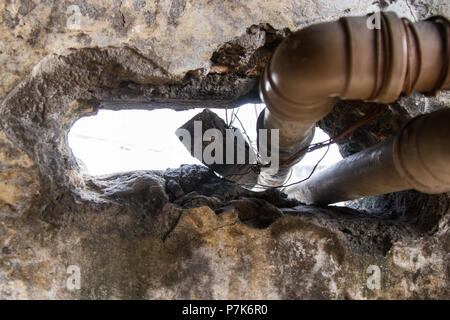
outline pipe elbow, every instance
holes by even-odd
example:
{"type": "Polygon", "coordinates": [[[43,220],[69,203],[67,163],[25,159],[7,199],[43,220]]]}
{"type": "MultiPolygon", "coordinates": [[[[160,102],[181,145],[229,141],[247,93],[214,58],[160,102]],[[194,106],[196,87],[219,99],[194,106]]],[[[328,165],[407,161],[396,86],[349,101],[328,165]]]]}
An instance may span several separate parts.
{"type": "Polygon", "coordinates": [[[264,72],[260,87],[261,96],[270,112],[281,119],[290,120],[307,121],[316,122],[331,111],[334,100],[332,96],[337,96],[345,83],[345,67],[346,63],[345,48],[345,34],[341,24],[337,22],[312,25],[289,36],[278,46],[264,72]]]}
{"type": "MultiPolygon", "coordinates": [[[[450,88],[450,23],[445,17],[435,17],[415,23],[399,18],[395,13],[378,13],[379,26],[370,24],[374,16],[346,17],[337,21],[313,25],[292,34],[279,45],[265,69],[260,82],[260,94],[269,112],[265,112],[263,121],[259,121],[258,128],[280,128],[280,165],[285,169],[300,161],[303,155],[300,151],[310,143],[315,123],[327,115],[332,109],[336,98],[361,100],[382,103],[391,103],[402,95],[406,96],[415,91],[430,94],[450,88]]],[[[409,154],[417,153],[416,142],[412,141],[409,148],[407,142],[399,143],[395,164],[398,170],[392,173],[396,178],[401,171],[403,179],[418,190],[426,192],[436,192],[449,189],[450,173],[446,161],[448,157],[442,149],[446,141],[433,150],[419,136],[421,153],[415,157],[417,163],[411,166],[412,161],[405,161],[409,154]],[[442,168],[443,175],[438,176],[430,173],[430,168],[442,168]],[[437,154],[433,159],[421,159],[420,154],[437,154]]],[[[285,170],[280,174],[265,180],[283,182],[288,171],[285,170]]],[[[448,128],[443,124],[441,136],[449,136],[448,128]]],[[[403,135],[400,139],[408,139],[403,135]]],[[[403,186],[397,185],[395,190],[403,186]]]]}
{"type": "Polygon", "coordinates": [[[433,94],[440,90],[448,88],[450,81],[449,71],[450,25],[447,19],[440,17],[414,24],[405,19],[400,19],[393,13],[380,13],[381,27],[377,29],[367,27],[368,17],[346,17],[334,22],[322,23],[310,26],[291,35],[278,46],[264,72],[260,84],[260,93],[270,112],[280,119],[288,121],[318,121],[331,111],[335,98],[354,99],[384,103],[392,102],[402,95],[408,95],[414,91],[429,93],[433,94]]]}

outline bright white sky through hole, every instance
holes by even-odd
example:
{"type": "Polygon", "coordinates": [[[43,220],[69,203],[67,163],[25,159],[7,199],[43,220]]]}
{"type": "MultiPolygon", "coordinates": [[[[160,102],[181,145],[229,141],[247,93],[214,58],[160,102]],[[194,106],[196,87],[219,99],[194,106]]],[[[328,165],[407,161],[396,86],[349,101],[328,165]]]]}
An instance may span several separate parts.
{"type": "MultiPolygon", "coordinates": [[[[198,160],[192,157],[175,135],[175,130],[203,110],[195,109],[183,111],[175,111],[168,109],[150,110],[123,110],[119,111],[101,110],[94,116],[81,118],[74,124],[69,133],[69,144],[75,156],[85,164],[90,174],[98,175],[137,170],[163,170],[167,168],[176,168],[183,164],[201,164],[198,160]]],[[[252,141],[256,143],[256,123],[257,115],[263,109],[264,105],[246,104],[234,110],[243,124],[247,133],[252,141]]],[[[300,164],[296,166],[289,182],[294,182],[307,176],[326,150],[324,148],[307,154],[300,164]]],[[[337,147],[333,145],[319,166],[317,171],[342,159],[337,147]]],[[[313,143],[328,140],[328,135],[317,127],[313,143]]],[[[225,109],[210,109],[225,120],[225,109]]],[[[239,121],[235,120],[233,126],[241,129],[239,121]]],[[[231,110],[228,110],[228,119],[231,119],[231,110]]]]}

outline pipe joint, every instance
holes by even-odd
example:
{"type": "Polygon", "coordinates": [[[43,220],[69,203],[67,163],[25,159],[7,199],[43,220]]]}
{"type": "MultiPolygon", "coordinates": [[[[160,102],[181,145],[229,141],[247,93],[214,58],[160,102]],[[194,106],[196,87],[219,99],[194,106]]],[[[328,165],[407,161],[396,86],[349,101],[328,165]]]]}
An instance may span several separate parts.
{"type": "Polygon", "coordinates": [[[278,46],[264,72],[260,84],[260,94],[267,107],[274,116],[287,121],[318,121],[331,111],[336,98],[364,100],[381,103],[391,103],[402,95],[408,95],[414,91],[429,93],[435,93],[439,90],[450,88],[449,61],[450,39],[450,23],[445,17],[438,17],[414,23],[391,12],[384,12],[380,14],[381,25],[379,29],[368,29],[367,24],[367,16],[357,17],[346,17],[334,22],[328,22],[310,26],[293,34],[278,46]]]}
{"type": "MultiPolygon", "coordinates": [[[[439,90],[450,89],[449,61],[450,41],[450,23],[445,17],[437,17],[413,23],[390,12],[380,13],[381,28],[368,28],[368,16],[356,17],[346,17],[336,21],[317,24],[295,32],[283,41],[277,48],[265,69],[260,82],[260,95],[268,110],[264,119],[264,129],[280,128],[280,154],[287,155],[303,146],[315,123],[327,115],[332,109],[337,98],[360,100],[382,103],[392,103],[401,96],[406,96],[415,91],[433,95],[439,90]]],[[[404,167],[405,175],[411,175],[410,170],[404,167]]],[[[431,183],[431,178],[423,178],[431,183]]],[[[404,156],[399,152],[399,159],[404,156]]],[[[400,159],[398,165],[402,165],[400,159]]]]}
{"type": "Polygon", "coordinates": [[[450,150],[448,142],[450,135],[450,110],[445,109],[414,118],[405,125],[394,141],[393,148],[393,154],[394,164],[401,177],[405,180],[415,189],[422,192],[433,194],[450,191],[450,150]]]}
{"type": "Polygon", "coordinates": [[[367,17],[347,17],[340,20],[344,27],[346,34],[347,43],[346,54],[348,58],[347,81],[345,89],[341,96],[348,99],[356,99],[369,100],[381,103],[388,103],[397,99],[402,92],[404,80],[406,76],[408,68],[408,47],[407,34],[404,21],[396,16],[394,13],[380,13],[381,25],[379,29],[368,29],[366,25],[367,21],[367,17]]]}

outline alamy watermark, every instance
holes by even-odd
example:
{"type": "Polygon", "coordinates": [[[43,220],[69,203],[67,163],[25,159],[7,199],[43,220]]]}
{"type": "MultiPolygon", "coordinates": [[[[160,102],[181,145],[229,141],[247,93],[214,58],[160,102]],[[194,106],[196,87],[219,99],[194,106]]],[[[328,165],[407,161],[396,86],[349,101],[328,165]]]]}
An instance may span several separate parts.
{"type": "Polygon", "coordinates": [[[367,28],[371,30],[376,29],[381,29],[381,13],[382,12],[378,11],[371,14],[369,15],[366,21],[366,24],[367,28]]]}
{"type": "Polygon", "coordinates": [[[67,29],[76,30],[80,30],[81,28],[81,17],[82,15],[79,6],[75,5],[71,5],[67,8],[66,13],[71,15],[69,17],[67,20],[66,25],[67,29]]]}
{"type": "Polygon", "coordinates": [[[381,272],[380,268],[376,265],[369,265],[367,269],[366,268],[366,273],[370,275],[367,280],[366,284],[368,289],[373,290],[379,290],[381,287],[381,272]]]}
{"type": "Polygon", "coordinates": [[[71,275],[67,278],[66,283],[66,288],[71,291],[76,290],[80,290],[81,288],[81,270],[79,266],[75,265],[70,265],[67,269],[67,274],[71,275]]]}

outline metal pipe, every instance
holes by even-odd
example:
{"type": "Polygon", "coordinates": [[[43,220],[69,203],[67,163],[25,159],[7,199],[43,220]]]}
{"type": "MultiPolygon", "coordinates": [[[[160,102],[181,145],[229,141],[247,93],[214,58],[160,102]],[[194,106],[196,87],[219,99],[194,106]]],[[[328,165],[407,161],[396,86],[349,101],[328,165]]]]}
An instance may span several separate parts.
{"type": "MultiPolygon", "coordinates": [[[[292,34],[279,45],[266,68],[260,83],[260,94],[266,106],[263,117],[264,121],[259,122],[258,129],[280,128],[280,151],[286,158],[302,147],[309,144],[316,122],[329,113],[332,109],[337,97],[344,99],[354,99],[384,103],[394,102],[400,95],[406,96],[415,91],[432,94],[444,89],[450,89],[449,55],[450,43],[450,23],[444,17],[436,17],[415,23],[399,18],[393,13],[381,13],[381,29],[370,29],[366,26],[368,17],[346,17],[334,22],[316,24],[292,34]]],[[[275,185],[283,183],[292,164],[286,165],[280,160],[280,172],[274,176],[261,175],[261,180],[275,185]]]]}
{"type": "Polygon", "coordinates": [[[434,194],[450,191],[450,109],[445,109],[414,118],[405,125],[396,137],[343,159],[334,165],[317,173],[304,183],[286,189],[288,195],[308,204],[317,204],[322,205],[392,192],[413,189],[426,193],[434,194]]]}

